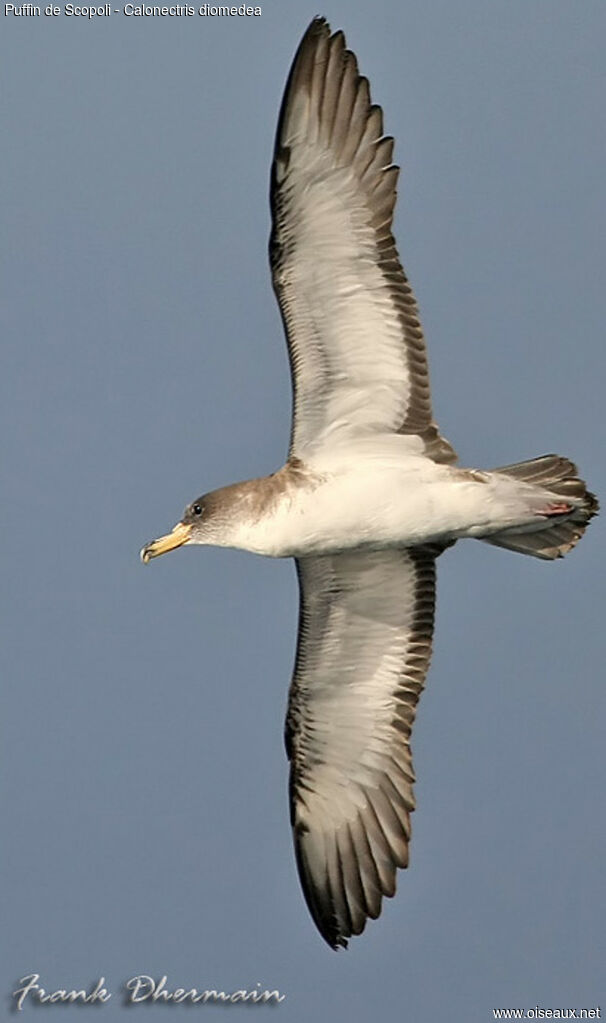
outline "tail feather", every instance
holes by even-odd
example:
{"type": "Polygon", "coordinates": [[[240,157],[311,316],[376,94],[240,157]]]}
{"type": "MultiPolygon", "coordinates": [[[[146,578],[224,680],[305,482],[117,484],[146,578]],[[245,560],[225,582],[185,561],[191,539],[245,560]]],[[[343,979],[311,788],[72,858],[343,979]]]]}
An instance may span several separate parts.
{"type": "Polygon", "coordinates": [[[521,481],[542,487],[549,493],[564,499],[573,506],[570,512],[559,515],[554,523],[541,529],[524,532],[501,532],[485,538],[485,542],[539,558],[550,560],[564,556],[574,547],[583,534],[590,520],[598,512],[599,504],[594,494],[587,490],[586,484],[578,477],[576,465],[569,460],[559,455],[545,455],[534,459],[498,468],[494,471],[521,481]]]}

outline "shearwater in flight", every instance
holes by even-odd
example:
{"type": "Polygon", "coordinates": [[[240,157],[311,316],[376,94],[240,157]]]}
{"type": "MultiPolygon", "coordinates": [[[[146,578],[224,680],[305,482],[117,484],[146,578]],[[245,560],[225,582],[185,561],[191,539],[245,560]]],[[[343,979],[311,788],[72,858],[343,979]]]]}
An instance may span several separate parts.
{"type": "Polygon", "coordinates": [[[431,652],[437,556],[459,538],[471,537],[543,559],[562,557],[576,544],[598,506],[569,459],[551,454],[489,471],[457,467],[455,450],[440,434],[432,415],[425,343],[414,296],[401,266],[391,231],[398,169],[392,162],[393,139],[383,134],[382,108],[371,103],[368,85],[340,31],[332,35],[325,19],[315,18],[305,33],[290,71],[279,118],[271,178],[271,270],[288,342],[293,390],[293,412],[289,454],[285,466],[271,476],[233,484],[194,499],[172,532],[146,545],[141,552],[144,562],[182,545],[205,544],[239,548],[271,557],[295,557],[300,589],[298,644],[286,724],[292,830],[299,875],[309,910],[322,936],[333,947],[344,946],[381,912],[382,897],[395,894],[396,868],[406,867],[414,802],[410,735],[431,652]]]}

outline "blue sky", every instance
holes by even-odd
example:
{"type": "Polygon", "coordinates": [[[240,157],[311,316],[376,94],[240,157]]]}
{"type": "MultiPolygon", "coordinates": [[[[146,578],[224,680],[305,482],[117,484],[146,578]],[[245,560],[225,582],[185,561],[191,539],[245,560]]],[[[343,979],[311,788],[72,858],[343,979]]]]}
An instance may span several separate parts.
{"type": "MultiPolygon", "coordinates": [[[[269,0],[260,18],[4,18],[4,327],[1,413],[5,468],[3,816],[5,832],[3,1004],[21,976],[36,971],[47,988],[82,987],[104,976],[114,997],[99,1011],[104,1021],[123,1019],[120,985],[135,974],[167,975],[171,987],[278,988],[287,998],[278,1008],[231,1009],[294,1022],[337,1015],[358,1023],[384,1012],[415,1023],[489,1020],[495,1007],[605,1007],[604,824],[604,533],[599,518],[572,556],[550,565],[468,541],[440,559],[435,657],[413,736],[418,800],[409,870],[400,874],[398,895],[346,954],[331,953],[314,930],[298,887],[288,823],[283,723],[296,634],[297,596],[293,565],[226,551],[185,549],[144,569],[137,560],[142,543],[170,527],[193,496],[223,483],[275,470],[286,455],[290,409],[287,357],[267,269],[268,171],[278,106],[293,52],[315,10],[297,2],[269,0]]],[[[466,465],[489,467],[554,450],[574,458],[594,491],[604,496],[604,146],[603,3],[411,1],[406,4],[335,2],[322,11],[347,37],[380,104],[402,169],[396,231],[400,253],[418,297],[429,346],[436,416],[466,465]]],[[[155,1009],[164,1019],[181,1018],[183,1006],[155,1009]]],[[[76,1010],[54,1006],[51,1017],[60,1022],[76,1010]]]]}

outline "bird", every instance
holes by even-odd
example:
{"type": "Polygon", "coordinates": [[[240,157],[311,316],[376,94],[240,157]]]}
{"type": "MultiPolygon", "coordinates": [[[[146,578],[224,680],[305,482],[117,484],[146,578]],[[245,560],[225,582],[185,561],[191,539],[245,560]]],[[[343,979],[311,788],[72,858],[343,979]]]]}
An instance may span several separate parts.
{"type": "Polygon", "coordinates": [[[289,802],[296,863],[307,907],[322,937],[334,950],[345,946],[381,913],[383,899],[395,894],[397,869],[408,866],[414,777],[410,740],[418,702],[428,672],[433,638],[437,557],[459,539],[471,538],[547,561],[564,556],[579,540],[599,505],[569,459],[552,453],[490,470],[459,467],[456,452],[440,432],[433,416],[425,340],[416,301],[398,255],[392,231],[399,168],[392,162],[394,139],[384,133],[382,108],[371,102],[369,86],[341,31],[333,33],[324,17],[315,17],[303,35],[289,73],[279,115],[271,173],[270,270],[287,340],[293,397],[290,443],[285,465],[269,476],[231,484],[194,499],[171,532],[147,544],[140,553],[144,562],[186,544],[231,547],[272,557],[295,559],[300,595],[297,645],[285,729],[286,752],[290,763],[289,802]]]}

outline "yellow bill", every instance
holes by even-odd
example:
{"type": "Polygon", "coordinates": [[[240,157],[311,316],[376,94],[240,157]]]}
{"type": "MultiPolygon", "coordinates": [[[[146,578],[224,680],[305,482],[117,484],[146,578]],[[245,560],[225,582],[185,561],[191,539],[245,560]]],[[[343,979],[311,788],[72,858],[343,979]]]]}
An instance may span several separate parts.
{"type": "Polygon", "coordinates": [[[180,522],[173,529],[170,533],[155,540],[146,545],[141,551],[141,560],[146,564],[149,560],[183,545],[189,540],[191,533],[191,525],[180,522]]]}

